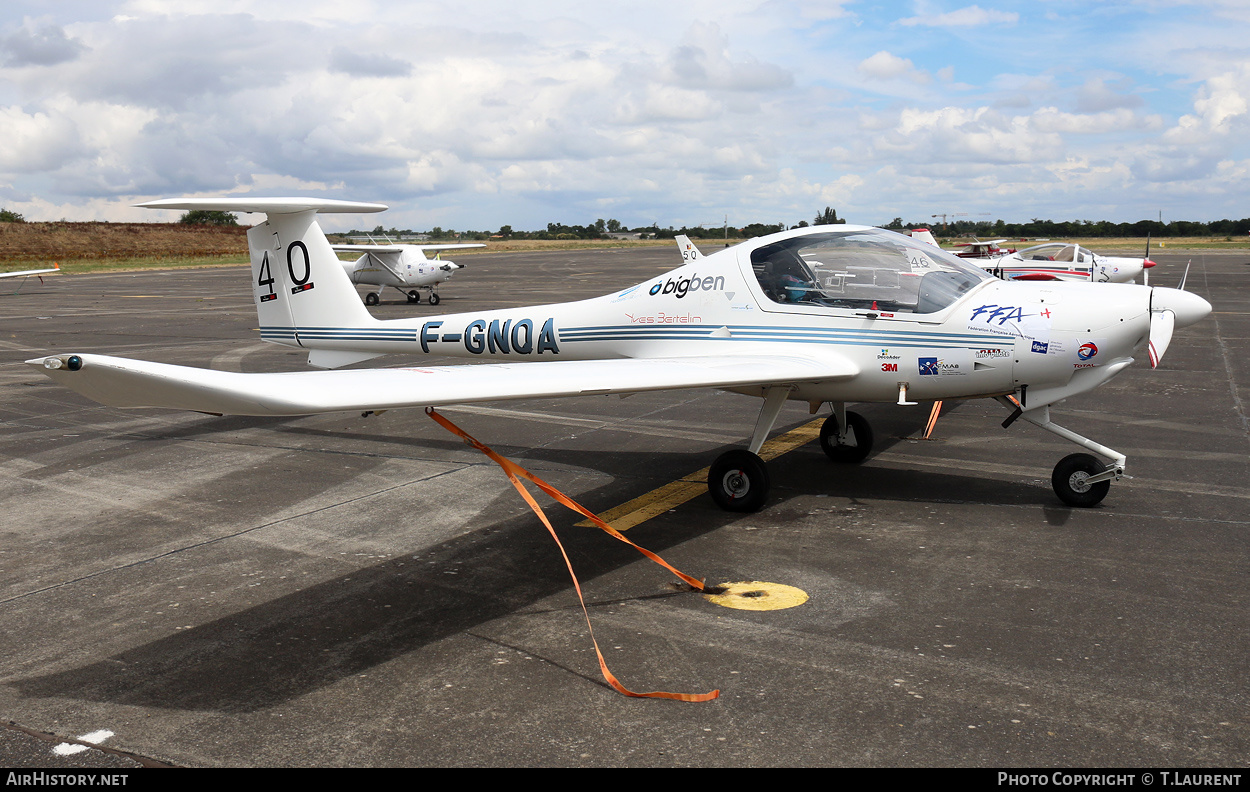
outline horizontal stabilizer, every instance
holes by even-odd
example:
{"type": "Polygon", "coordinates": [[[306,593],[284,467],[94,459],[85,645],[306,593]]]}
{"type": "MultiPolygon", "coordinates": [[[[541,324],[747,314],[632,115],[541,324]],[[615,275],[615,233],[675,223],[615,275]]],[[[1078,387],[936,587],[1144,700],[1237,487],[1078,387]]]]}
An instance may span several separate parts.
{"type": "Polygon", "coordinates": [[[858,373],[858,367],[840,355],[826,352],[813,357],[732,355],[687,358],[623,359],[275,373],[226,372],[98,355],[59,355],[25,361],[58,382],[98,402],[115,407],[161,407],[219,414],[263,416],[294,416],[340,411],[376,410],[415,406],[434,406],[511,399],[636,392],[685,388],[736,387],[849,379],[858,373]]]}
{"type": "Polygon", "coordinates": [[[326,199],[292,197],[288,198],[239,197],[235,198],[197,198],[163,199],[137,204],[139,208],[186,210],[197,210],[277,214],[290,214],[313,210],[319,213],[372,213],[385,211],[388,207],[383,204],[326,199]]]}

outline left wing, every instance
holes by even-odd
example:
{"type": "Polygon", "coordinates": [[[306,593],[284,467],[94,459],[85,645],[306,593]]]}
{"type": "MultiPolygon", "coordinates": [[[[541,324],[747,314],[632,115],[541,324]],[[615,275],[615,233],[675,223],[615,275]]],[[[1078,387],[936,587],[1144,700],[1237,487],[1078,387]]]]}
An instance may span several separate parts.
{"type": "Polygon", "coordinates": [[[406,248],[415,249],[423,251],[437,251],[486,247],[485,243],[459,243],[455,244],[389,244],[381,245],[359,244],[334,244],[330,246],[336,251],[347,252],[373,252],[400,253],[406,248]]]}
{"type": "Polygon", "coordinates": [[[22,271],[0,272],[0,279],[4,278],[21,277],[46,274],[51,273],[60,273],[59,265],[52,268],[30,270],[22,271]]]}
{"type": "Polygon", "coordinates": [[[26,360],[58,383],[103,404],[116,407],[161,407],[219,414],[262,416],[294,416],[340,411],[377,410],[418,406],[435,406],[497,400],[607,394],[690,388],[721,388],[851,379],[859,373],[858,366],[833,350],[804,355],[723,355],[675,358],[622,359],[274,373],[225,372],[100,355],[60,355],[26,360]]]}

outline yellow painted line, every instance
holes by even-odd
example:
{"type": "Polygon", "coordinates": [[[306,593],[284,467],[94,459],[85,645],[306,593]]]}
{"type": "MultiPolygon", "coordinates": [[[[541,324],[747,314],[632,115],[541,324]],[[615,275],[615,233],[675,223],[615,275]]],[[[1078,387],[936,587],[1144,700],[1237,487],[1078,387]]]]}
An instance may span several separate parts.
{"type": "MultiPolygon", "coordinates": [[[[710,468],[706,467],[597,515],[617,531],[625,531],[691,500],[707,491],[707,476],[710,468]]],[[[765,461],[769,461],[808,443],[819,436],[820,428],[826,418],[821,417],[765,442],[758,455],[765,461]]],[[[589,520],[577,523],[577,527],[595,527],[589,520]]]]}

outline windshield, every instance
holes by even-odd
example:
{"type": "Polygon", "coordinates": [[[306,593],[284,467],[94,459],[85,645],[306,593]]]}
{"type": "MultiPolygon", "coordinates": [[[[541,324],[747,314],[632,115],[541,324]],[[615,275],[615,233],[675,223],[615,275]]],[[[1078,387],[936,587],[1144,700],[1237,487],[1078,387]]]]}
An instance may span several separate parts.
{"type": "Polygon", "coordinates": [[[1019,252],[1020,257],[1026,261],[1037,260],[1046,260],[1064,262],[1086,263],[1092,260],[1093,254],[1087,249],[1073,244],[1063,243],[1048,243],[1024,249],[1019,252]]]}
{"type": "Polygon", "coordinates": [[[992,277],[983,270],[926,243],[878,228],[793,236],[758,248],[751,253],[752,270],[766,296],[773,302],[785,305],[806,305],[926,314],[944,309],[977,284],[992,277]]]}

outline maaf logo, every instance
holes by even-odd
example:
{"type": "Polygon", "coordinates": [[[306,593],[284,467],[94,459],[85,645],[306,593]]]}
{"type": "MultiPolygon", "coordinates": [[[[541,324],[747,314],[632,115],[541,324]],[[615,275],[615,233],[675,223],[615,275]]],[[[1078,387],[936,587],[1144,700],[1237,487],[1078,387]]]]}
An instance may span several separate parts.
{"type": "Polygon", "coordinates": [[[1097,355],[1098,349],[1096,345],[1092,342],[1088,342],[1079,346],[1077,353],[1078,358],[1082,361],[1088,361],[1097,355]]]}

